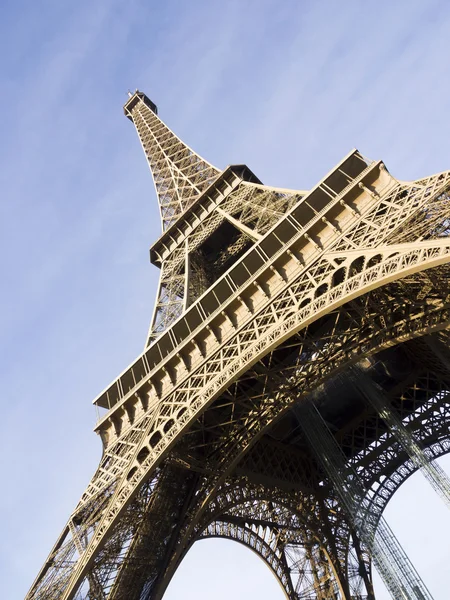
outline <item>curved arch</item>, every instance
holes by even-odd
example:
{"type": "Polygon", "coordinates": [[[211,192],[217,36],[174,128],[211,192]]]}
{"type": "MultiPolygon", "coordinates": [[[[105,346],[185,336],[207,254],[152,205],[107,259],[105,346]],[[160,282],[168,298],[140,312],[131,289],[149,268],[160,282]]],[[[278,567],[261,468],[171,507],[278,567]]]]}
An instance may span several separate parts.
{"type": "MultiPolygon", "coordinates": [[[[425,453],[431,459],[450,451],[450,440],[448,436],[448,419],[450,403],[450,384],[436,376],[431,377],[428,369],[412,379],[408,386],[402,387],[399,392],[403,402],[412,402],[412,407],[402,413],[402,419],[425,453]],[[416,403],[416,389],[421,399],[416,403]]],[[[379,451],[374,451],[370,444],[348,460],[354,468],[358,469],[360,463],[365,465],[364,470],[361,474],[369,497],[375,510],[381,514],[390,497],[408,475],[413,473],[416,469],[413,465],[412,461],[395,436],[386,431],[379,451]]],[[[377,427],[374,420],[367,419],[367,426],[377,427]]],[[[383,421],[381,417],[375,413],[374,419],[383,421]]]]}
{"type": "Polygon", "coordinates": [[[292,582],[282,552],[277,547],[273,547],[262,537],[257,533],[248,527],[242,527],[234,523],[222,521],[213,521],[197,540],[212,538],[226,538],[237,542],[248,548],[258,556],[270,569],[276,578],[285,595],[288,600],[297,600],[292,586],[292,582]]]}
{"type": "MultiPolygon", "coordinates": [[[[414,463],[411,458],[407,457],[405,461],[389,476],[385,478],[376,491],[372,500],[371,504],[381,516],[391,499],[401,486],[408,478],[420,469],[414,463]]],[[[431,445],[426,447],[425,452],[430,460],[435,460],[449,453],[450,453],[450,440],[447,438],[442,438],[431,445]]]]}
{"type": "MultiPolygon", "coordinates": [[[[388,477],[381,484],[376,493],[383,500],[377,502],[374,498],[371,505],[378,514],[378,519],[380,519],[390,501],[398,490],[408,478],[420,469],[413,463],[411,458],[407,457],[405,461],[388,477]],[[382,489],[386,492],[383,496],[382,489]]],[[[430,459],[436,459],[450,453],[450,440],[444,438],[427,447],[426,451],[430,459]]],[[[360,541],[361,548],[365,555],[365,558],[368,564],[368,569],[371,570],[372,562],[370,553],[363,546],[360,541]]],[[[349,548],[347,568],[346,569],[349,575],[352,567],[351,562],[351,555],[353,551],[351,547],[349,548]]]]}
{"type": "MultiPolygon", "coordinates": [[[[347,582],[342,568],[345,563],[345,557],[348,553],[349,529],[345,533],[342,525],[339,529],[342,539],[338,545],[342,554],[341,542],[345,543],[345,553],[339,558],[336,554],[336,539],[330,541],[327,526],[324,522],[325,515],[321,512],[321,518],[311,507],[316,501],[310,501],[310,507],[304,506],[302,511],[293,499],[284,497],[279,501],[276,493],[270,494],[275,490],[262,489],[256,486],[251,501],[248,496],[244,503],[233,505],[230,501],[227,513],[213,519],[206,528],[196,539],[200,539],[211,532],[211,527],[217,537],[229,537],[227,527],[245,524],[245,528],[251,530],[257,535],[261,532],[273,542],[284,555],[283,563],[291,575],[291,582],[295,592],[295,598],[309,598],[309,594],[320,589],[322,593],[339,593],[339,597],[348,597],[348,593],[352,594],[354,589],[361,590],[365,584],[360,562],[347,582]],[[320,588],[317,573],[323,584],[320,588]],[[349,592],[345,592],[348,585],[349,592]]],[[[238,527],[233,533],[237,536],[241,535],[238,527]]],[[[234,489],[238,492],[238,484],[234,489]]]]}
{"type": "Polygon", "coordinates": [[[298,543],[294,544],[283,544],[277,553],[254,531],[247,527],[240,527],[234,524],[214,521],[199,539],[215,537],[231,539],[245,545],[258,555],[276,576],[288,600],[299,600],[299,598],[315,598],[321,593],[326,594],[333,593],[333,598],[337,592],[344,596],[341,585],[336,578],[333,566],[325,549],[321,548],[318,543],[307,548],[305,544],[298,543]],[[298,579],[295,584],[291,574],[298,574],[298,579]],[[320,582],[317,575],[320,569],[320,582]]]}

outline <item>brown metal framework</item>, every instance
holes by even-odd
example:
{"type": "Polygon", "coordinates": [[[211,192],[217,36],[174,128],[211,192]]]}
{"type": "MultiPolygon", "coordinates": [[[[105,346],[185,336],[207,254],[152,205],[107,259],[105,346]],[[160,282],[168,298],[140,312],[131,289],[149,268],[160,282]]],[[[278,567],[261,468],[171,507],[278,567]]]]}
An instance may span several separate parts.
{"type": "MultiPolygon", "coordinates": [[[[309,192],[265,187],[245,165],[230,166],[221,173],[183,144],[158,117],[155,104],[138,91],[125,104],[125,114],[134,122],[152,172],[161,210],[163,234],[151,249],[151,261],[162,269],[154,314],[145,350],[94,402],[105,412],[96,427],[105,447],[100,464],[29,592],[27,600],[107,600],[160,599],[179,564],[195,541],[208,537],[227,537],[250,547],[269,565],[289,599],[373,599],[371,559],[378,546],[359,531],[357,517],[342,500],[342,488],[321,459],[318,446],[305,434],[307,407],[312,405],[342,459],[339,477],[355,480],[360,498],[376,526],[391,495],[413,471],[449,451],[450,354],[448,350],[450,307],[449,171],[409,183],[396,180],[380,161],[372,163],[354,149],[309,192]]],[[[410,578],[417,576],[389,536],[393,555],[410,578]]],[[[437,485],[445,491],[447,483],[443,474],[437,485]]]]}

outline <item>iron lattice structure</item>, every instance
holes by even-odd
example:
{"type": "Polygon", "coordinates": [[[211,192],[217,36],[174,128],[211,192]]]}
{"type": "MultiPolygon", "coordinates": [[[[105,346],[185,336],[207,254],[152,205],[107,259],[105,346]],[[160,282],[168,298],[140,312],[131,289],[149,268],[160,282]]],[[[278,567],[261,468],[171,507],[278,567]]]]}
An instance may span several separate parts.
{"type": "Polygon", "coordinates": [[[211,536],[236,540],[258,553],[277,577],[288,599],[374,599],[371,566],[373,558],[393,596],[424,599],[431,597],[381,516],[396,489],[419,467],[424,467],[443,494],[448,493],[447,481],[431,461],[449,451],[450,353],[448,349],[450,318],[449,171],[408,183],[395,179],[380,161],[369,161],[354,149],[309,192],[265,187],[244,164],[218,170],[192,151],[159,119],[155,105],[141,92],[134,93],[123,108],[137,130],[152,173],[160,205],[163,233],[151,249],[151,260],[162,272],[146,350],[93,402],[106,411],[95,427],[105,447],[100,464],[27,596],[28,600],[151,600],[160,599],[182,559],[195,541],[211,536]]]}

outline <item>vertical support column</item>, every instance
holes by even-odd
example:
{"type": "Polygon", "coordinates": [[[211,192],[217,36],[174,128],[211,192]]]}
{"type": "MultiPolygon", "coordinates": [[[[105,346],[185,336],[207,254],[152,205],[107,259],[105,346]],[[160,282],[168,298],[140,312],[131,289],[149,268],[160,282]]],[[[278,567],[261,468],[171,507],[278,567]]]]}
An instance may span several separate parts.
{"type": "Polygon", "coordinates": [[[336,583],[327,560],[325,556],[323,556],[323,549],[318,545],[311,545],[306,548],[306,557],[309,561],[311,566],[314,580],[314,590],[318,600],[326,600],[329,598],[337,598],[336,589],[336,583]]]}
{"type": "Polygon", "coordinates": [[[298,544],[290,542],[287,552],[288,559],[287,562],[289,571],[293,577],[293,583],[295,587],[295,599],[313,598],[316,600],[350,600],[350,594],[344,594],[340,583],[335,576],[333,569],[326,551],[317,540],[298,540],[298,544]]]}
{"type": "Polygon", "coordinates": [[[384,519],[373,512],[368,498],[355,470],[347,466],[345,457],[331,432],[315,406],[310,400],[296,410],[300,426],[313,452],[329,478],[351,523],[360,539],[371,551],[376,568],[394,600],[433,600],[431,595],[384,519]]]}
{"type": "Polygon", "coordinates": [[[368,555],[364,556],[363,549],[362,551],[360,540],[354,529],[352,529],[351,534],[351,538],[353,543],[353,547],[355,552],[358,570],[358,574],[362,579],[366,588],[367,594],[367,600],[375,600],[375,595],[372,582],[370,564],[370,559],[368,555]]]}
{"type": "Polygon", "coordinates": [[[316,498],[317,504],[317,516],[320,523],[316,524],[318,535],[326,547],[321,548],[326,555],[329,563],[329,567],[333,572],[340,597],[344,600],[350,600],[352,599],[349,581],[342,558],[343,554],[343,539],[340,535],[340,545],[336,534],[336,529],[332,527],[330,516],[330,512],[326,505],[323,498],[318,494],[316,498]]]}
{"type": "Polygon", "coordinates": [[[429,460],[422,449],[409,430],[403,424],[398,415],[394,413],[387,398],[381,389],[366,375],[360,370],[353,370],[353,384],[375,410],[387,425],[392,433],[418,469],[420,469],[423,474],[434,490],[443,500],[446,504],[450,509],[450,479],[440,466],[429,460]]]}

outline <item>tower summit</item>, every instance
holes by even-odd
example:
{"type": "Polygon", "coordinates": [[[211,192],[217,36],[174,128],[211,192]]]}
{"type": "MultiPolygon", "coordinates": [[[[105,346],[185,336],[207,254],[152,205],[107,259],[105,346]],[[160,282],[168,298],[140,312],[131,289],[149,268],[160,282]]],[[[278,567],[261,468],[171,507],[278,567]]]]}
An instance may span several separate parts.
{"type": "Polygon", "coordinates": [[[136,91],[129,99],[124,108],[125,115],[134,123],[152,174],[160,209],[163,230],[168,229],[205,189],[207,189],[214,179],[219,175],[220,171],[202,158],[180,140],[157,116],[157,107],[144,93],[136,91]]]}
{"type": "Polygon", "coordinates": [[[232,165],[220,172],[183,143],[158,117],[156,105],[138,90],[125,102],[125,114],[135,125],[154,180],[162,221],[162,234],[150,250],[151,261],[162,271],[146,349],[93,401],[104,412],[95,429],[104,444],[101,462],[27,595],[27,600],[160,600],[182,559],[197,540],[211,536],[237,540],[258,553],[276,576],[288,600],[373,600],[372,563],[395,599],[430,600],[431,595],[382,516],[383,510],[395,491],[419,467],[442,498],[450,505],[450,481],[432,460],[448,451],[450,380],[449,327],[450,240],[448,222],[450,171],[408,183],[395,179],[380,161],[369,161],[354,149],[308,192],[264,186],[246,165],[232,165]]]}

